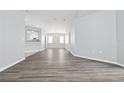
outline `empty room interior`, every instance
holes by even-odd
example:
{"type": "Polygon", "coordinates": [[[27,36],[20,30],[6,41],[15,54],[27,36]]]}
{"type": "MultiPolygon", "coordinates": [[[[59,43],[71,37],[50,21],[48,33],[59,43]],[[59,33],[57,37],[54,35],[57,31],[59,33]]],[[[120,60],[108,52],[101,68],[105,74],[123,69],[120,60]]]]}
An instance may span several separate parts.
{"type": "Polygon", "coordinates": [[[0,82],[123,82],[124,80],[124,10],[0,10],[0,82]]]}

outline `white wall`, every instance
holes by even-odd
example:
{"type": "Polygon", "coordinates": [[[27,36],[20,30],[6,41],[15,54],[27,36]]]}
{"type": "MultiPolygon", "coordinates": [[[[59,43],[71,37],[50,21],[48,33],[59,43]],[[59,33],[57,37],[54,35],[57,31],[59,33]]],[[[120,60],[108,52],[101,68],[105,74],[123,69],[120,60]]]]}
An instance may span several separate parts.
{"type": "Polygon", "coordinates": [[[65,50],[66,48],[69,52],[70,50],[70,32],[67,32],[65,35],[65,50]]]}
{"type": "Polygon", "coordinates": [[[42,50],[41,49],[41,43],[39,42],[25,42],[25,52],[34,52],[42,50]]]}
{"type": "Polygon", "coordinates": [[[4,11],[1,10],[0,13],[0,43],[1,41],[0,50],[0,70],[2,70],[7,67],[11,65],[24,58],[24,39],[25,33],[24,18],[24,11],[11,11],[13,10],[6,11],[8,10],[4,11]]]}
{"type": "Polygon", "coordinates": [[[118,11],[116,12],[117,14],[117,47],[118,45],[117,49],[118,53],[117,51],[118,58],[118,62],[122,64],[124,64],[124,11],[120,10],[122,11],[118,11]]]}
{"type": "Polygon", "coordinates": [[[72,19],[72,20],[69,21],[67,26],[66,27],[66,35],[65,39],[67,40],[65,40],[66,44],[65,47],[68,51],[73,52],[74,52],[75,40],[75,15],[72,19]]]}
{"type": "Polygon", "coordinates": [[[65,39],[65,50],[66,48],[69,52],[70,50],[70,35],[69,37],[70,32],[70,28],[68,27],[66,28],[65,39]]]}
{"type": "Polygon", "coordinates": [[[69,37],[70,41],[69,39],[70,45],[70,51],[74,53],[75,53],[75,51],[76,47],[75,49],[76,44],[75,41],[76,43],[75,38],[75,32],[76,34],[75,29],[75,20],[73,20],[73,21],[70,25],[70,33],[69,37]]]}
{"type": "MultiPolygon", "coordinates": [[[[116,61],[117,57],[117,50],[116,33],[116,15],[115,11],[102,11],[98,12],[82,17],[81,16],[76,18],[75,21],[75,38],[75,42],[76,40],[74,47],[73,45],[74,49],[71,51],[74,51],[76,55],[98,59],[106,60],[111,61],[116,61]]],[[[73,30],[72,32],[74,32],[73,30]]]]}
{"type": "MultiPolygon", "coordinates": [[[[36,52],[40,50],[41,50],[42,36],[42,30],[39,28],[34,27],[30,26],[26,26],[25,29],[27,31],[29,29],[40,31],[41,35],[41,41],[39,42],[25,42],[25,49],[26,53],[32,52],[36,52]]],[[[25,31],[25,33],[26,33],[26,32],[25,31]]],[[[26,37],[26,36],[25,35],[25,37],[26,37]]],[[[25,41],[26,41],[26,40],[25,39],[25,41]]]]}
{"type": "Polygon", "coordinates": [[[45,48],[45,32],[44,25],[41,20],[40,20],[36,17],[31,15],[28,13],[26,13],[25,18],[25,25],[28,25],[29,26],[41,28],[41,42],[25,42],[25,51],[26,53],[33,52],[37,51],[42,50],[45,48]]]}

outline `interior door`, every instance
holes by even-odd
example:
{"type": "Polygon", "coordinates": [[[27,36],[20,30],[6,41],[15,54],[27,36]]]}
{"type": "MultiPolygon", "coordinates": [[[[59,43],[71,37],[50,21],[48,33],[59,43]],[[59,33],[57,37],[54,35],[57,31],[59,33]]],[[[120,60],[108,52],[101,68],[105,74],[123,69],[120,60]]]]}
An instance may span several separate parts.
{"type": "Polygon", "coordinates": [[[55,33],[49,33],[51,34],[47,34],[47,48],[65,48],[65,34],[55,33]]]}

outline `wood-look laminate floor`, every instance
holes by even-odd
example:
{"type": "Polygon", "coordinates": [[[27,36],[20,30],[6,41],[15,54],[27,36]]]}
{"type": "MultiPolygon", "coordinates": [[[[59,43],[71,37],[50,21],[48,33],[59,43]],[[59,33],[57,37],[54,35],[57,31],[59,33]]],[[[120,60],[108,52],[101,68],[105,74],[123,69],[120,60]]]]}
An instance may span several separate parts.
{"type": "Polygon", "coordinates": [[[46,49],[46,50],[36,53],[36,54],[29,57],[24,61],[19,63],[0,73],[0,81],[13,82],[17,82],[17,81],[21,82],[25,81],[26,82],[67,82],[77,82],[75,81],[82,82],[84,81],[89,82],[97,82],[101,81],[103,82],[120,81],[124,81],[124,68],[116,65],[105,63],[95,61],[81,58],[75,57],[68,52],[67,50],[63,49],[46,49]]]}

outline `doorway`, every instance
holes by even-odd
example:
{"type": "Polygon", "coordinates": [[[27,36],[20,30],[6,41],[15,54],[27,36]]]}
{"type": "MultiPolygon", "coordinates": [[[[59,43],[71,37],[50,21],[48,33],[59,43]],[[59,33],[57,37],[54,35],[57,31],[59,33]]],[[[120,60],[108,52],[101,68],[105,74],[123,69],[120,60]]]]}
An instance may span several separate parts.
{"type": "Polygon", "coordinates": [[[65,34],[63,33],[48,33],[46,38],[47,44],[47,48],[65,48],[65,34]]]}

